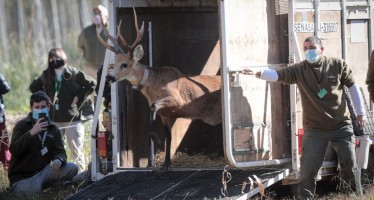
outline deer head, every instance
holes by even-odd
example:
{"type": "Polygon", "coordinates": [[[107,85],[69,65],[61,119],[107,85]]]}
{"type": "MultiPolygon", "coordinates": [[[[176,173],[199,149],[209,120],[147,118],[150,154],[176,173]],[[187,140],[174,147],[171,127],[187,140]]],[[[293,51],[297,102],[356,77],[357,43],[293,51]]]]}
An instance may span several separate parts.
{"type": "Polygon", "coordinates": [[[140,43],[144,32],[144,20],[140,29],[138,27],[137,17],[135,9],[134,10],[135,26],[137,33],[137,35],[135,40],[130,46],[126,41],[121,34],[120,31],[121,21],[117,28],[117,37],[114,37],[109,34],[107,29],[102,25],[96,27],[97,32],[97,36],[100,42],[108,49],[115,53],[115,62],[113,68],[107,76],[107,80],[110,82],[120,81],[126,79],[130,81],[131,83],[135,83],[140,72],[139,71],[137,66],[139,60],[143,57],[144,53],[143,47],[140,43]],[[104,35],[114,44],[112,45],[107,44],[102,38],[100,34],[101,31],[103,31],[104,35]],[[119,37],[122,45],[126,50],[128,52],[123,51],[117,41],[119,37]]]}

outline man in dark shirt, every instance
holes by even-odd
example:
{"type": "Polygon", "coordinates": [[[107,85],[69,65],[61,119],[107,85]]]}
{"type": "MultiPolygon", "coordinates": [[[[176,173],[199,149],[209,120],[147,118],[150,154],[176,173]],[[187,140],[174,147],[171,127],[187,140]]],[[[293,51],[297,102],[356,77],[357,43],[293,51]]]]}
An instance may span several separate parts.
{"type": "MultiPolygon", "coordinates": [[[[99,5],[95,7],[94,6],[93,10],[93,23],[82,30],[78,38],[78,47],[82,50],[85,63],[83,67],[83,71],[87,74],[92,77],[96,80],[97,78],[97,71],[104,62],[105,53],[106,49],[99,41],[97,37],[96,30],[96,25],[100,25],[102,22],[106,27],[108,26],[109,16],[107,9],[103,5],[99,5]]],[[[106,41],[107,37],[102,35],[103,39],[106,41]]]]}
{"type": "Polygon", "coordinates": [[[318,37],[312,36],[305,39],[303,44],[305,60],[290,66],[282,68],[277,70],[267,69],[255,72],[250,69],[243,70],[243,73],[249,75],[256,75],[257,78],[269,81],[277,81],[286,84],[297,84],[300,93],[303,110],[303,124],[304,132],[302,152],[300,160],[300,181],[298,190],[299,196],[303,199],[310,199],[314,198],[316,187],[316,183],[315,178],[322,164],[328,143],[330,142],[337,153],[340,166],[341,166],[340,173],[344,181],[353,189],[360,184],[355,176],[357,169],[355,151],[355,139],[350,114],[345,99],[344,86],[348,88],[357,115],[356,124],[362,129],[365,123],[366,117],[362,96],[356,83],[351,69],[344,60],[336,58],[328,57],[323,55],[324,48],[321,41],[318,37]]]}
{"type": "Polygon", "coordinates": [[[67,156],[61,136],[60,131],[56,125],[49,121],[48,116],[49,107],[51,104],[49,97],[43,91],[39,91],[32,94],[30,100],[30,112],[27,117],[17,122],[14,128],[11,141],[10,150],[12,157],[10,164],[8,175],[11,189],[18,195],[26,194],[27,195],[42,191],[46,185],[51,185],[59,181],[71,180],[77,174],[78,168],[76,164],[72,163],[67,163],[67,156]],[[41,118],[43,115],[46,117],[41,118]]]}

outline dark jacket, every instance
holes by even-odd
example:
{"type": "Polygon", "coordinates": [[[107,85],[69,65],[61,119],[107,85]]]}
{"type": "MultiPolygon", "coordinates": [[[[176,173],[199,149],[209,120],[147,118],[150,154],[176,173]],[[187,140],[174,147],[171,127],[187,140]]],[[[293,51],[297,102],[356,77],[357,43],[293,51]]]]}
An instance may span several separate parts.
{"type": "Polygon", "coordinates": [[[67,157],[60,131],[56,125],[51,122],[47,130],[47,135],[44,143],[48,150],[48,152],[42,157],[41,151],[42,147],[41,140],[39,136],[43,137],[43,133],[41,134],[32,136],[29,131],[31,130],[35,123],[30,112],[27,117],[19,121],[14,127],[10,147],[10,151],[12,155],[11,159],[8,173],[8,177],[10,182],[10,186],[16,182],[30,177],[34,175],[41,170],[53,160],[58,159],[62,162],[63,167],[66,163],[67,157]]]}
{"type": "MultiPolygon", "coordinates": [[[[96,85],[96,81],[91,77],[87,75],[82,71],[70,66],[66,66],[64,70],[63,75],[61,87],[58,96],[59,101],[58,102],[59,108],[57,111],[53,105],[50,110],[50,117],[52,121],[57,122],[61,122],[80,121],[80,113],[78,110],[81,106],[87,96],[91,94],[94,90],[96,85]],[[79,97],[77,106],[71,106],[72,103],[75,96],[79,97]]],[[[32,93],[41,90],[47,93],[50,98],[52,102],[54,102],[55,90],[54,86],[51,90],[47,90],[45,86],[46,76],[47,70],[44,70],[42,74],[38,77],[31,83],[29,88],[32,93]]]]}
{"type": "MultiPolygon", "coordinates": [[[[96,26],[95,24],[91,24],[83,29],[78,38],[78,46],[83,52],[83,56],[85,60],[85,66],[89,67],[96,70],[102,65],[103,65],[105,54],[106,49],[100,42],[97,37],[96,30],[96,26]]],[[[101,34],[102,37],[104,41],[107,41],[107,37],[105,35],[101,34]]]]}
{"type": "Polygon", "coordinates": [[[327,131],[336,130],[344,126],[352,124],[352,122],[345,98],[344,90],[343,86],[350,87],[356,83],[351,69],[343,59],[321,56],[315,63],[311,64],[306,61],[303,61],[290,66],[277,69],[278,77],[278,81],[279,81],[285,84],[296,84],[300,93],[300,96],[303,109],[303,127],[304,131],[327,131]],[[317,94],[322,88],[327,91],[327,94],[321,99],[317,94]]]}
{"type": "MultiPolygon", "coordinates": [[[[9,92],[10,90],[10,85],[6,80],[4,76],[0,73],[0,104],[5,104],[4,103],[3,96],[3,95],[9,92]]],[[[3,113],[3,109],[2,109],[1,105],[0,106],[0,113],[3,113]]],[[[5,122],[5,116],[0,115],[3,117],[3,122],[5,122]]]]}

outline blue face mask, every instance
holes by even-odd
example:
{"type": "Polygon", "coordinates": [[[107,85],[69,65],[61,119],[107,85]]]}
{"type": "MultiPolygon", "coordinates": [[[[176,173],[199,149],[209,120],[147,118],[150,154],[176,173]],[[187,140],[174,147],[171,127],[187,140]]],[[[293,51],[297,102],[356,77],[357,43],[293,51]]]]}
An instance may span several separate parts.
{"type": "Polygon", "coordinates": [[[32,118],[36,120],[40,119],[39,118],[39,113],[45,113],[47,117],[49,117],[48,112],[48,108],[44,108],[42,109],[33,109],[32,114],[32,118]]]}
{"type": "Polygon", "coordinates": [[[308,62],[312,63],[316,62],[319,57],[317,50],[318,49],[308,49],[305,53],[305,57],[308,62]]]}

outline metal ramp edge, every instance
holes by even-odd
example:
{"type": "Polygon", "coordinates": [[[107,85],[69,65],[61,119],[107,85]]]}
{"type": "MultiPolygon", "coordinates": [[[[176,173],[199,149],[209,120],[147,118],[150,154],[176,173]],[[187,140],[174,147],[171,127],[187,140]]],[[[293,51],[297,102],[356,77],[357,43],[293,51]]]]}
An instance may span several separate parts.
{"type": "Polygon", "coordinates": [[[247,180],[249,176],[256,175],[261,181],[266,188],[281,180],[288,175],[290,169],[282,168],[263,168],[261,169],[251,169],[245,170],[231,169],[227,171],[231,175],[231,180],[227,182],[226,193],[223,193],[223,170],[208,170],[204,169],[186,170],[158,171],[142,170],[130,171],[125,171],[110,175],[96,182],[67,198],[67,200],[80,200],[89,199],[93,200],[120,199],[130,199],[134,200],[143,199],[225,199],[247,199],[259,193],[260,189],[257,187],[250,189],[248,184],[244,190],[245,194],[242,193],[243,182],[247,180]]]}

